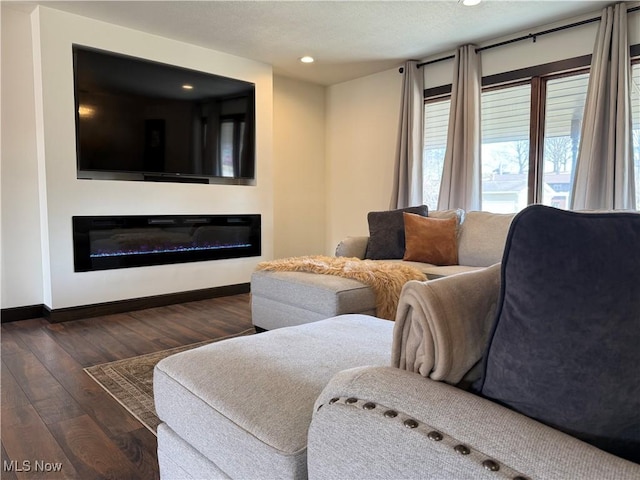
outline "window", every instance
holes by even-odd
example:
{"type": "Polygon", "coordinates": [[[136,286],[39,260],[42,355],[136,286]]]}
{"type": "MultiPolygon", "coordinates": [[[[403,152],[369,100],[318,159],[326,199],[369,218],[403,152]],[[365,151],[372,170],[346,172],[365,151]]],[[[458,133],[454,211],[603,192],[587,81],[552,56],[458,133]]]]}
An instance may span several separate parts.
{"type": "MultiPolygon", "coordinates": [[[[577,154],[589,76],[586,70],[561,74],[545,72],[533,75],[530,80],[505,82],[497,86],[484,87],[481,97],[481,192],[481,206],[483,210],[499,213],[517,212],[530,203],[541,203],[561,208],[568,208],[574,167],[577,154]]],[[[431,209],[436,207],[445,150],[450,97],[425,102],[424,191],[425,202],[431,209]]]]}
{"type": "Polygon", "coordinates": [[[574,72],[569,74],[537,76],[523,84],[509,85],[482,91],[481,127],[482,133],[482,190],[481,209],[499,213],[517,212],[530,203],[540,203],[560,208],[569,208],[573,173],[577,155],[589,77],[589,72],[574,72]]]}
{"type": "Polygon", "coordinates": [[[245,132],[245,122],[240,118],[228,117],[230,118],[223,118],[220,124],[220,143],[221,175],[224,177],[235,177],[238,173],[238,166],[241,162],[242,155],[243,139],[245,132]]]}
{"type": "Polygon", "coordinates": [[[586,73],[562,78],[550,79],[546,84],[545,126],[544,130],[542,187],[538,201],[543,204],[565,209],[569,208],[573,175],[577,158],[589,77],[586,73]]]}
{"type": "Polygon", "coordinates": [[[481,155],[482,159],[481,166],[482,177],[481,188],[482,193],[481,204],[483,210],[499,213],[512,213],[525,207],[528,201],[529,138],[531,84],[525,84],[504,88],[485,90],[481,96],[481,140],[482,144],[481,155]]]}
{"type": "Polygon", "coordinates": [[[640,211],[640,60],[637,60],[632,66],[631,100],[632,120],[633,153],[635,172],[636,209],[640,211]]]}
{"type": "Polygon", "coordinates": [[[426,102],[424,109],[424,130],[425,134],[424,139],[423,162],[423,196],[424,202],[430,209],[437,210],[438,198],[440,186],[447,140],[448,119],[451,102],[450,98],[445,98],[426,102]]]}

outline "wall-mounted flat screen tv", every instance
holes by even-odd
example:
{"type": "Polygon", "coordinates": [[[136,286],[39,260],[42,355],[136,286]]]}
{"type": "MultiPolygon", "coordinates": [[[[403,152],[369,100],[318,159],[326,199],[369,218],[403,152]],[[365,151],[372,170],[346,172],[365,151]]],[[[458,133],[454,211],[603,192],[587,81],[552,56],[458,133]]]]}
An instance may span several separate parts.
{"type": "Polygon", "coordinates": [[[73,49],[74,69],[76,125],[77,177],[84,179],[135,180],[206,183],[254,184],[255,179],[255,84],[244,81],[75,45],[73,49]]]}

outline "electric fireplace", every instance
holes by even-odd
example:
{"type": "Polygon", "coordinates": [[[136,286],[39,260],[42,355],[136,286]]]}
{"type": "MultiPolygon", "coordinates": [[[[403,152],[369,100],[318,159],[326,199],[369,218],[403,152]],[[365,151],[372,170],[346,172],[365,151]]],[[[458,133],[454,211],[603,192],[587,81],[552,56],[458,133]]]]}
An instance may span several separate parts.
{"type": "Polygon", "coordinates": [[[259,256],[261,255],[261,215],[251,215],[187,215],[135,216],[76,216],[72,217],[73,229],[74,269],[79,272],[200,261],[259,256]]]}

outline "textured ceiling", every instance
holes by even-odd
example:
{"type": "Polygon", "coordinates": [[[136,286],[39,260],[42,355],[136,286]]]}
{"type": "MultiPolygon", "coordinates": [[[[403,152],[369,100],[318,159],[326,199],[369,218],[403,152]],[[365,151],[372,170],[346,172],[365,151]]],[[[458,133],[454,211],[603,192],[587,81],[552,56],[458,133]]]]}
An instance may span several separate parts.
{"type": "Polygon", "coordinates": [[[422,59],[435,54],[450,51],[463,43],[478,43],[585,13],[597,13],[610,1],[564,1],[486,0],[476,7],[465,7],[456,0],[440,1],[146,1],[109,1],[35,2],[81,15],[271,64],[275,73],[327,85],[341,82],[394,67],[409,59],[422,59]],[[297,61],[303,54],[316,57],[316,63],[307,66],[297,61]]]}

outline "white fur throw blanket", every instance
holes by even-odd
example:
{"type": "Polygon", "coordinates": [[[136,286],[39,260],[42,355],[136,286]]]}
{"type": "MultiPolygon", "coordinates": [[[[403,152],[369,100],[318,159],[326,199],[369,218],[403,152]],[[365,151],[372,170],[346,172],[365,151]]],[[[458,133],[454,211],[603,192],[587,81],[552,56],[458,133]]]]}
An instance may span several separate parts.
{"type": "Polygon", "coordinates": [[[390,320],[395,318],[400,293],[405,283],[411,280],[426,281],[426,276],[416,268],[401,264],[370,260],[363,260],[356,258],[320,256],[301,256],[259,263],[256,269],[268,271],[294,271],[334,275],[359,281],[371,287],[375,295],[376,301],[376,313],[378,317],[390,320]]]}
{"type": "Polygon", "coordinates": [[[482,358],[493,322],[500,289],[500,263],[485,269],[451,276],[426,282],[409,282],[403,288],[398,307],[392,347],[392,366],[420,374],[425,377],[455,385],[461,381],[469,371],[482,358]]]}

